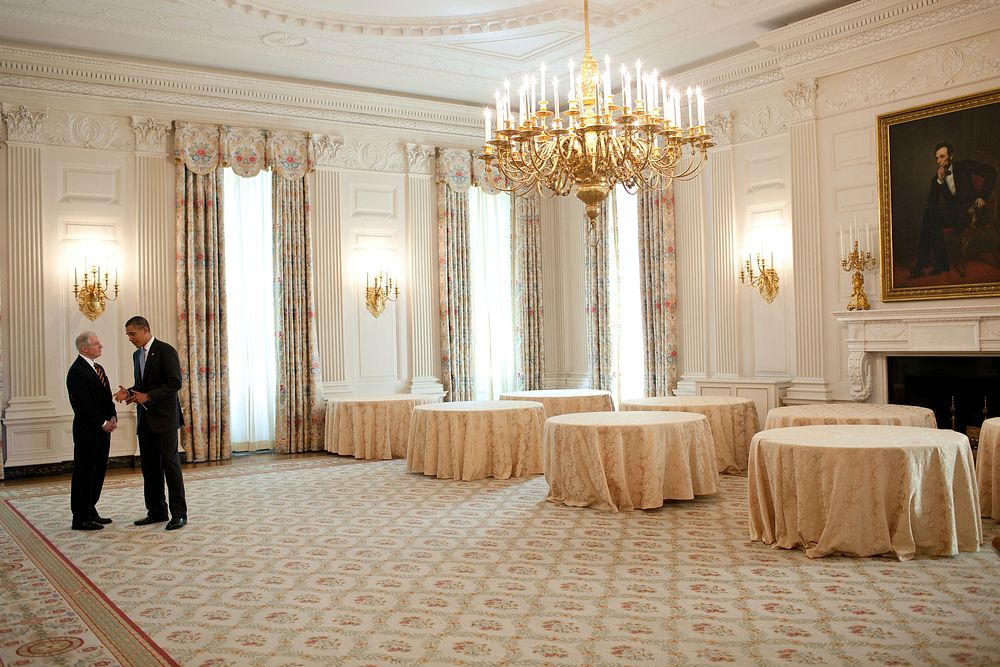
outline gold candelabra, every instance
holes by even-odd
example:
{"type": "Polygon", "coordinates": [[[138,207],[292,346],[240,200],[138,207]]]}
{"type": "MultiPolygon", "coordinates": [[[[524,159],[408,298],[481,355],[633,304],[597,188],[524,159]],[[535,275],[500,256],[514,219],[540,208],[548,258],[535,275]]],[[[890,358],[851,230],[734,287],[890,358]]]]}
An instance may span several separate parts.
{"type": "Polygon", "coordinates": [[[366,302],[367,308],[373,317],[379,317],[384,311],[387,302],[397,300],[399,296],[399,290],[398,283],[394,286],[392,277],[386,277],[382,271],[376,274],[373,285],[369,283],[369,277],[366,273],[366,302]]]}
{"type": "Polygon", "coordinates": [[[109,272],[103,272],[103,283],[102,285],[100,266],[92,265],[89,271],[84,270],[84,277],[83,286],[79,284],[77,271],[74,269],[74,281],[73,292],[79,306],[80,311],[90,320],[96,320],[105,310],[106,302],[116,300],[119,294],[119,284],[116,270],[116,279],[113,285],[114,297],[109,296],[109,272]]]}
{"type": "Polygon", "coordinates": [[[602,72],[590,51],[588,2],[584,3],[585,52],[578,71],[570,61],[567,110],[560,113],[559,83],[557,77],[551,77],[552,103],[547,96],[545,64],[540,67],[540,89],[536,77],[526,75],[516,101],[518,114],[512,112],[509,83],[505,82],[503,92],[496,90],[496,127],[491,123],[491,109],[485,109],[485,142],[482,156],[485,179],[495,188],[517,195],[546,188],[559,197],[574,191],[584,204],[592,226],[596,221],[600,204],[619,183],[634,192],[637,188],[662,189],[674,179],[692,178],[700,171],[713,144],[705,126],[704,99],[700,89],[687,89],[686,122],[682,121],[681,95],[654,71],[644,71],[637,60],[633,82],[630,68],[621,67],[621,84],[617,97],[613,95],[609,57],[602,72]]]}
{"type": "Polygon", "coordinates": [[[871,307],[864,289],[864,280],[862,272],[875,267],[875,261],[871,253],[860,250],[858,241],[854,240],[851,252],[841,260],[842,269],[847,272],[854,271],[852,278],[852,294],[848,306],[848,311],[859,310],[869,310],[871,307]]]}
{"type": "Polygon", "coordinates": [[[748,256],[739,272],[739,278],[742,284],[757,288],[762,298],[769,304],[774,301],[779,291],[779,276],[773,265],[773,253],[771,254],[770,267],[766,264],[760,253],[757,253],[755,260],[748,256]],[[757,272],[753,271],[756,266],[757,272]]]}

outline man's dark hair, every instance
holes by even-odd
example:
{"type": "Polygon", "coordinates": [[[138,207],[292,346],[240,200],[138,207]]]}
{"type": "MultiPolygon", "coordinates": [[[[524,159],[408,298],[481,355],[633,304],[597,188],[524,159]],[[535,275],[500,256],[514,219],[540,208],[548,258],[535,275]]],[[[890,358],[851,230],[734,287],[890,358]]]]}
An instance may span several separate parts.
{"type": "Polygon", "coordinates": [[[149,331],[150,327],[148,321],[144,317],[140,316],[134,316],[129,319],[125,322],[125,327],[133,326],[149,331]]]}
{"type": "Polygon", "coordinates": [[[949,156],[954,156],[954,148],[952,144],[948,142],[940,142],[934,146],[934,151],[935,155],[941,148],[946,148],[949,156]]]}

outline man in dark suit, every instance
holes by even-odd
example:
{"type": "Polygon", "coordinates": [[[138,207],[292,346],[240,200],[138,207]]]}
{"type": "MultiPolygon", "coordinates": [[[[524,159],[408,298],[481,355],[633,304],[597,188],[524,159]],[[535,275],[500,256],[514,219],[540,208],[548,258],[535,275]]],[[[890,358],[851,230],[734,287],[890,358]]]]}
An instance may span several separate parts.
{"type": "Polygon", "coordinates": [[[129,390],[120,386],[114,399],[136,405],[137,432],[144,485],[144,494],[147,516],[133,522],[139,526],[167,521],[166,530],[176,530],[187,524],[187,509],[178,448],[178,430],[183,422],[178,394],[181,387],[182,377],[178,354],[172,346],[152,337],[147,319],[137,316],[126,321],[126,334],[132,344],[137,348],[133,356],[135,383],[129,390]],[[168,496],[164,496],[164,480],[168,496]]]}
{"type": "Polygon", "coordinates": [[[101,494],[109,456],[111,433],[117,428],[117,419],[109,381],[102,367],[94,361],[102,354],[103,347],[96,332],[87,330],[78,335],[74,342],[79,355],[70,367],[66,380],[70,403],[74,412],[73,426],[74,458],[71,487],[72,530],[100,530],[113,520],[99,516],[96,506],[101,494]]]}
{"type": "Polygon", "coordinates": [[[916,277],[923,274],[924,269],[930,267],[929,275],[936,275],[949,270],[950,266],[946,250],[943,230],[949,227],[961,232],[969,223],[971,214],[984,207],[997,183],[997,171],[991,167],[972,160],[954,160],[954,147],[950,143],[942,142],[935,146],[937,173],[931,178],[930,187],[920,233],[917,262],[909,275],[916,277]]]}

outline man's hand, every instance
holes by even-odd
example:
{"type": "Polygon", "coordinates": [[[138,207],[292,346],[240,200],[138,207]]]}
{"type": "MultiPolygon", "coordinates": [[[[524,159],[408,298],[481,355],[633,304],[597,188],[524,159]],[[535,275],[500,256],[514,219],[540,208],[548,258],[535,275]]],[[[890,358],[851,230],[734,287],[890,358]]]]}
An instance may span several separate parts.
{"type": "Polygon", "coordinates": [[[119,384],[119,390],[113,394],[113,399],[117,402],[121,403],[121,402],[125,401],[128,395],[128,390],[119,384]]]}
{"type": "Polygon", "coordinates": [[[126,403],[129,404],[137,403],[141,405],[145,404],[149,399],[148,394],[143,392],[135,391],[129,393],[126,400],[126,403]]]}
{"type": "Polygon", "coordinates": [[[943,167],[938,167],[937,172],[937,180],[942,183],[945,181],[946,173],[946,169],[943,167]]]}
{"type": "Polygon", "coordinates": [[[974,203],[976,208],[982,208],[984,207],[986,203],[984,199],[980,197],[975,199],[974,203]]]}

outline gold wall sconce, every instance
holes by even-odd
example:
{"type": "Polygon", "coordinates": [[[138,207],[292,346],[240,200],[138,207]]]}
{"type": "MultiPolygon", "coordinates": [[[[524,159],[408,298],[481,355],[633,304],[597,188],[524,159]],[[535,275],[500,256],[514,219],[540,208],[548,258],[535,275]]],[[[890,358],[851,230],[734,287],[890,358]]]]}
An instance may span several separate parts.
{"type": "Polygon", "coordinates": [[[774,301],[779,291],[779,277],[773,263],[773,253],[771,253],[770,266],[766,264],[760,253],[756,253],[755,261],[749,254],[739,271],[739,277],[741,284],[757,288],[762,298],[769,304],[774,301]]]}
{"type": "Polygon", "coordinates": [[[394,285],[393,278],[385,276],[384,272],[377,273],[373,284],[369,282],[369,275],[366,273],[366,302],[367,308],[373,317],[377,318],[382,314],[388,301],[396,301],[399,296],[399,289],[398,282],[394,285]]]}
{"type": "Polygon", "coordinates": [[[871,307],[864,289],[863,271],[875,268],[876,264],[871,252],[867,252],[860,249],[858,240],[854,240],[851,252],[841,259],[841,268],[847,272],[854,271],[852,278],[852,294],[848,304],[848,311],[861,310],[869,310],[871,307]]]}
{"type": "Polygon", "coordinates": [[[74,268],[74,278],[73,293],[78,303],[80,311],[90,320],[96,320],[105,310],[106,302],[116,300],[119,294],[119,285],[117,273],[113,286],[114,296],[109,295],[110,284],[108,272],[104,272],[102,283],[100,266],[92,265],[89,270],[84,270],[83,286],[79,284],[77,270],[74,268]]]}

